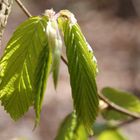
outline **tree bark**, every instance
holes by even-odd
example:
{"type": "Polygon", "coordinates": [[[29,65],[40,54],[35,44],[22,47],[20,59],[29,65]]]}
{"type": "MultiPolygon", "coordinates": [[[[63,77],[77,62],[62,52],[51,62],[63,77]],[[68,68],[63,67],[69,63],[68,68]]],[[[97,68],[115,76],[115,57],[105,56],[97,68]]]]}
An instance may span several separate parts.
{"type": "Polygon", "coordinates": [[[12,3],[13,5],[13,0],[0,0],[0,48],[1,46],[1,42],[4,30],[6,26],[9,15],[11,11],[12,3]]]}

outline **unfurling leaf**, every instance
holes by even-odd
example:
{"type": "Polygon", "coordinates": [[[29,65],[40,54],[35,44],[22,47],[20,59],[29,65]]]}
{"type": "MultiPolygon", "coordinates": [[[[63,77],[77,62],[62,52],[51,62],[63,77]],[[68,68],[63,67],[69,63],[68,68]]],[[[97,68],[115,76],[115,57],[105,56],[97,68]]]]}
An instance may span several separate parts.
{"type": "Polygon", "coordinates": [[[0,61],[0,77],[1,81],[0,86],[0,99],[5,109],[11,116],[14,120],[18,119],[28,110],[30,106],[34,104],[34,99],[37,93],[32,92],[38,87],[35,87],[34,82],[37,78],[38,75],[35,75],[36,68],[40,67],[38,63],[39,58],[42,51],[46,45],[46,41],[47,41],[45,29],[46,29],[47,21],[46,17],[34,17],[30,18],[21,24],[14,33],[8,44],[6,48],[3,56],[0,61]]]}
{"type": "Polygon", "coordinates": [[[56,140],[88,140],[88,135],[84,126],[79,122],[78,121],[75,113],[73,113],[69,115],[65,118],[60,127],[57,135],[55,139],[56,140]]]}
{"type": "Polygon", "coordinates": [[[64,36],[64,40],[66,48],[66,52],[68,61],[68,68],[70,75],[70,80],[72,91],[72,95],[74,102],[74,107],[76,111],[77,118],[83,123],[88,132],[88,133],[93,134],[92,127],[97,115],[98,109],[98,100],[96,82],[95,78],[97,71],[97,65],[95,57],[91,48],[84,37],[76,21],[71,13],[67,11],[63,11],[61,12],[61,16],[59,19],[60,26],[63,32],[64,36]]]}
{"type": "MultiPolygon", "coordinates": [[[[107,97],[110,101],[132,112],[139,113],[140,113],[140,100],[135,96],[130,93],[122,91],[117,90],[109,87],[107,87],[102,90],[103,95],[107,97]]],[[[116,111],[112,109],[106,109],[105,111],[104,109],[102,113],[105,118],[109,120],[124,120],[128,118],[128,116],[116,111]]]]}
{"type": "Polygon", "coordinates": [[[46,32],[48,39],[49,46],[52,50],[53,58],[52,69],[53,75],[53,79],[55,88],[56,88],[59,74],[60,61],[61,57],[62,41],[59,30],[58,25],[56,19],[51,18],[48,22],[46,32]]]}

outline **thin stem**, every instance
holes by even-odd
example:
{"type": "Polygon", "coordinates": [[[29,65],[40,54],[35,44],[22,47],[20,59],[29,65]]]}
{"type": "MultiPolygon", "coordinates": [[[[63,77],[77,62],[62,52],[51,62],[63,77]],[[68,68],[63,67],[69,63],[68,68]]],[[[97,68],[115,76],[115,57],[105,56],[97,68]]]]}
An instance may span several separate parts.
{"type": "MultiPolygon", "coordinates": [[[[133,112],[133,113],[117,105],[110,101],[104,96],[100,94],[98,94],[98,97],[102,100],[111,108],[119,112],[132,117],[134,119],[132,120],[139,119],[140,119],[140,115],[136,113],[133,112]]],[[[68,64],[64,57],[62,55],[61,58],[62,60],[67,66],[68,64]]]]}
{"type": "Polygon", "coordinates": [[[135,119],[140,119],[140,115],[136,113],[132,112],[129,111],[115,104],[109,100],[104,96],[100,94],[98,94],[99,98],[105,102],[107,104],[108,104],[109,107],[117,111],[126,115],[130,116],[135,119]]]}
{"type": "Polygon", "coordinates": [[[135,118],[125,121],[122,122],[117,125],[117,127],[122,127],[129,124],[139,120],[140,119],[133,119],[135,118]]]}
{"type": "MultiPolygon", "coordinates": [[[[100,94],[98,94],[99,98],[105,102],[107,104],[108,104],[109,107],[119,112],[127,115],[133,118],[133,120],[140,119],[140,115],[136,114],[138,113],[133,113],[117,105],[110,101],[104,96],[100,94]]],[[[20,0],[15,0],[19,6],[20,6],[23,11],[27,16],[27,17],[31,17],[32,15],[30,13],[25,7],[20,0]]],[[[62,55],[61,58],[62,60],[67,66],[68,64],[66,60],[62,55]]]]}
{"type": "Polygon", "coordinates": [[[119,112],[129,116],[131,117],[131,119],[124,121],[120,123],[116,126],[113,128],[115,129],[119,127],[122,127],[126,125],[136,121],[140,119],[140,115],[136,114],[138,113],[131,112],[115,104],[106,98],[104,95],[98,94],[99,98],[103,101],[108,105],[108,108],[111,108],[119,112]]]}
{"type": "Polygon", "coordinates": [[[20,0],[15,0],[16,2],[20,7],[27,16],[28,17],[32,17],[31,13],[30,13],[20,0]]]}

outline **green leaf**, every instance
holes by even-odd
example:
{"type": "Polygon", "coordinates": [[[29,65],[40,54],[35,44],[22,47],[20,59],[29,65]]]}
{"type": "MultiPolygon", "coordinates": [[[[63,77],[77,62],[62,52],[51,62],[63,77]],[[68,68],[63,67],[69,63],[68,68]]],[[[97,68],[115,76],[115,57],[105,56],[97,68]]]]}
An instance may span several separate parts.
{"type": "Polygon", "coordinates": [[[66,46],[66,51],[68,62],[68,68],[70,75],[70,80],[72,91],[72,95],[74,102],[74,108],[76,109],[76,113],[79,120],[83,123],[89,134],[93,134],[92,127],[97,115],[98,109],[98,100],[96,82],[95,78],[97,71],[97,65],[95,57],[91,48],[86,41],[77,23],[71,23],[71,21],[66,19],[62,17],[60,20],[63,22],[59,22],[63,28],[64,37],[64,41],[66,46]]]}
{"type": "MultiPolygon", "coordinates": [[[[135,96],[130,93],[122,91],[119,91],[119,90],[108,87],[107,87],[103,89],[102,92],[105,97],[106,97],[112,102],[132,112],[140,113],[140,100],[135,96]]],[[[116,120],[124,120],[128,118],[128,116],[116,111],[112,109],[108,109],[103,111],[103,115],[105,118],[111,120],[109,119],[116,120]]]]}
{"type": "Polygon", "coordinates": [[[47,34],[49,46],[52,50],[53,58],[52,70],[53,74],[53,78],[55,89],[57,86],[58,78],[59,74],[59,70],[61,57],[62,41],[59,30],[57,21],[55,19],[50,19],[48,22],[46,34],[47,32],[47,34]]]}
{"type": "Polygon", "coordinates": [[[44,17],[32,17],[27,20],[20,25],[16,30],[10,40],[6,47],[4,54],[0,61],[0,77],[1,81],[0,86],[0,99],[5,110],[9,113],[11,117],[15,120],[19,119],[24,113],[28,111],[29,107],[34,104],[34,97],[35,93],[33,91],[36,87],[34,86],[34,82],[37,77],[35,77],[35,73],[36,69],[38,66],[38,60],[40,55],[45,45],[46,47],[46,42],[47,40],[45,31],[47,23],[47,19],[44,17]]]}
{"type": "Polygon", "coordinates": [[[61,57],[61,48],[57,47],[56,47],[53,53],[53,63],[52,68],[53,74],[53,78],[55,89],[57,86],[59,74],[60,63],[61,57]]]}
{"type": "Polygon", "coordinates": [[[86,131],[83,125],[79,123],[75,114],[73,113],[69,115],[65,118],[60,127],[57,135],[55,139],[56,140],[88,140],[88,136],[86,131]]]}
{"type": "Polygon", "coordinates": [[[37,125],[40,119],[40,114],[42,105],[42,101],[44,96],[44,92],[46,87],[46,83],[48,76],[50,72],[52,60],[52,54],[51,50],[48,45],[48,43],[43,49],[41,53],[40,54],[38,63],[38,67],[36,68],[35,77],[36,77],[35,82],[35,86],[34,90],[35,96],[35,102],[34,106],[36,115],[36,121],[35,126],[37,125]]]}
{"type": "Polygon", "coordinates": [[[115,130],[106,130],[101,133],[98,137],[97,140],[127,140],[127,138],[122,135],[119,131],[114,129],[115,130]]]}

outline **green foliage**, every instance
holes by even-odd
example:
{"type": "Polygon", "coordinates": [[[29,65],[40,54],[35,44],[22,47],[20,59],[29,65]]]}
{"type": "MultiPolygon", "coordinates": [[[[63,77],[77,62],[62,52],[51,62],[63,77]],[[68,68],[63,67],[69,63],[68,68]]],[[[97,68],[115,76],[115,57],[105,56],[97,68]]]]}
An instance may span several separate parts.
{"type": "MultiPolygon", "coordinates": [[[[47,81],[49,75],[52,71],[54,84],[55,88],[56,88],[58,80],[60,63],[62,46],[65,44],[66,48],[66,54],[68,63],[68,67],[74,107],[74,111],[64,119],[56,137],[55,140],[88,140],[89,134],[93,134],[93,129],[97,140],[127,140],[117,129],[117,127],[107,122],[99,124],[100,123],[94,123],[98,113],[98,107],[99,103],[98,99],[96,81],[96,76],[98,71],[96,58],[95,58],[93,50],[87,42],[73,14],[67,10],[63,10],[56,14],[51,10],[47,10],[44,17],[34,17],[30,18],[21,24],[16,30],[7,45],[4,53],[0,61],[0,100],[5,109],[15,121],[18,119],[28,110],[30,106],[34,106],[35,113],[36,115],[35,126],[37,125],[40,119],[41,108],[47,81]],[[64,37],[63,41],[62,35],[64,37]]],[[[136,113],[140,113],[140,100],[132,94],[121,91],[109,87],[103,89],[102,92],[107,99],[115,104],[132,112],[136,113]]],[[[124,120],[129,117],[111,108],[107,108],[101,112],[105,119],[124,120]]]]}
{"type": "Polygon", "coordinates": [[[37,123],[38,123],[40,119],[40,115],[42,104],[43,97],[46,86],[46,82],[49,74],[50,72],[51,65],[52,59],[52,55],[51,50],[48,46],[48,43],[43,49],[41,53],[40,54],[39,58],[38,67],[36,68],[35,77],[36,77],[35,82],[35,86],[34,90],[35,96],[35,102],[34,106],[36,114],[36,123],[35,125],[37,125],[37,123]]]}
{"type": "Polygon", "coordinates": [[[108,130],[104,131],[98,136],[97,140],[127,140],[119,131],[114,129],[115,130],[108,130]]]}
{"type": "Polygon", "coordinates": [[[123,134],[119,131],[118,130],[117,126],[116,126],[112,124],[107,121],[108,122],[102,122],[98,123],[100,122],[95,122],[94,126],[93,127],[95,136],[97,139],[98,140],[126,140],[126,137],[122,135],[123,134]]]}
{"type": "Polygon", "coordinates": [[[69,115],[65,118],[60,127],[57,135],[55,139],[56,140],[88,140],[88,136],[86,131],[83,125],[80,123],[78,121],[75,113],[73,113],[69,115]]]}
{"type": "MultiPolygon", "coordinates": [[[[132,112],[140,113],[140,100],[135,96],[130,93],[122,91],[117,90],[109,87],[105,88],[102,91],[103,95],[107,97],[110,101],[128,110],[132,112]]],[[[128,118],[128,116],[116,111],[112,109],[108,109],[103,111],[103,116],[107,119],[122,120],[126,120],[124,119],[128,118]]]]}
{"type": "Polygon", "coordinates": [[[75,19],[73,14],[66,10],[60,12],[60,18],[62,22],[58,24],[57,18],[53,16],[55,16],[53,11],[47,10],[44,17],[36,17],[30,18],[26,21],[21,24],[17,29],[10,40],[5,50],[5,52],[0,62],[0,76],[1,80],[0,87],[0,99],[5,109],[11,116],[15,121],[19,118],[28,110],[31,105],[35,105],[34,106],[36,117],[36,125],[40,119],[40,115],[44,93],[46,87],[46,83],[49,73],[53,72],[54,85],[56,87],[58,79],[62,45],[62,40],[60,34],[59,28],[63,29],[64,41],[66,46],[66,50],[68,61],[68,67],[70,75],[70,80],[72,88],[72,94],[74,101],[74,108],[76,109],[76,113],[78,121],[78,126],[80,123],[80,127],[77,129],[82,129],[81,124],[85,125],[84,126],[91,135],[92,131],[92,125],[96,118],[98,110],[98,104],[97,89],[96,84],[95,77],[97,73],[97,66],[96,59],[91,48],[85,39],[75,19]],[[63,18],[62,13],[67,16],[67,20],[63,18]]]}
{"type": "Polygon", "coordinates": [[[60,48],[56,47],[54,51],[53,64],[52,68],[53,72],[53,78],[55,89],[57,86],[59,74],[60,61],[61,57],[61,53],[60,48]]]}
{"type": "Polygon", "coordinates": [[[98,100],[96,83],[95,78],[97,71],[97,66],[96,62],[95,57],[92,50],[86,41],[77,23],[73,23],[69,20],[63,18],[61,19],[60,20],[60,24],[62,28],[64,35],[64,40],[66,47],[66,51],[68,62],[68,68],[70,75],[70,80],[72,91],[72,95],[74,102],[74,107],[76,111],[77,117],[84,125],[87,130],[89,134],[92,134],[92,126],[96,118],[98,110],[98,100]]]}
{"type": "MultiPolygon", "coordinates": [[[[38,88],[34,85],[34,81],[36,81],[37,77],[37,75],[35,75],[36,68],[40,67],[38,61],[41,53],[44,47],[46,47],[46,42],[47,40],[45,30],[47,22],[47,21],[46,17],[33,17],[22,23],[17,29],[14,33],[12,37],[7,45],[3,56],[0,61],[0,77],[1,81],[0,86],[0,99],[5,109],[11,116],[14,120],[16,120],[22,116],[28,109],[30,106],[34,104],[34,99],[37,94],[38,97],[38,94],[33,92],[41,89],[35,89],[38,88]]],[[[38,93],[41,94],[43,93],[38,93]]]]}

